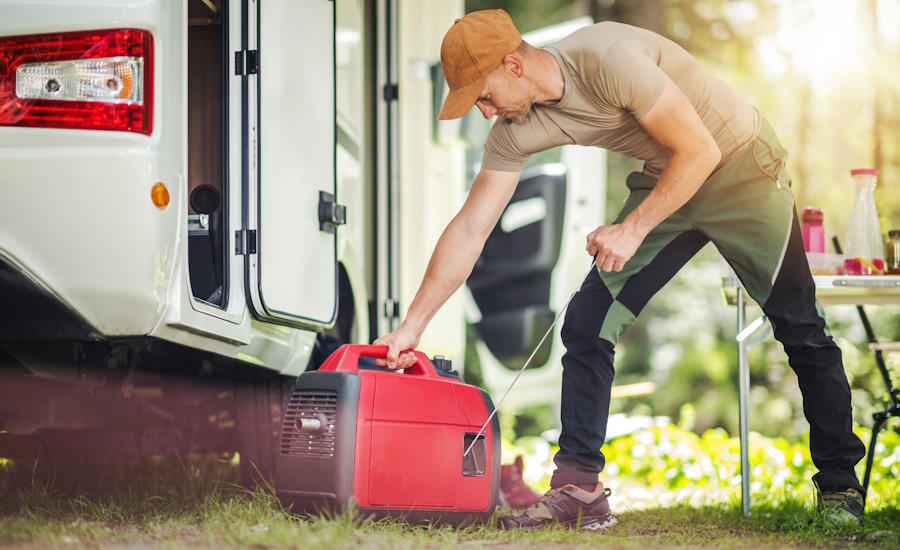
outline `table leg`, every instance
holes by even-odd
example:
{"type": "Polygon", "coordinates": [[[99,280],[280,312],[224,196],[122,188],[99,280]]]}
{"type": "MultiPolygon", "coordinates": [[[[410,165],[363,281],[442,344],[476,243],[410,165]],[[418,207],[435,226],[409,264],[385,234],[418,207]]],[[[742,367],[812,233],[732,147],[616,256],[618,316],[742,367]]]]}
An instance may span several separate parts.
{"type": "MultiPolygon", "coordinates": [[[[747,354],[747,339],[739,339],[738,344],[739,382],[739,429],[740,445],[742,508],[744,516],[749,516],[751,512],[750,491],[749,442],[749,417],[748,413],[749,403],[749,370],[747,354]]],[[[744,301],[742,289],[738,287],[737,298],[737,328],[739,335],[744,328],[746,312],[746,305],[744,301]]]]}

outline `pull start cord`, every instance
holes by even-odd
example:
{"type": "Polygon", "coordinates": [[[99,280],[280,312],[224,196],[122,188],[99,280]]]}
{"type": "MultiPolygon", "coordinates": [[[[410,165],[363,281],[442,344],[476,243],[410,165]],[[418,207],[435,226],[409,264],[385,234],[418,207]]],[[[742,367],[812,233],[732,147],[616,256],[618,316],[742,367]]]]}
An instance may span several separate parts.
{"type": "MultiPolygon", "coordinates": [[[[559,319],[564,313],[574,297],[580,291],[580,285],[571,295],[568,300],[560,311],[556,316],[554,320],[517,374],[487,419],[482,426],[478,433],[464,453],[463,458],[470,453],[475,444],[482,436],[487,426],[495,415],[524,371],[529,365],[536,354],[548,336],[553,330],[559,319]]],[[[596,265],[596,256],[582,280],[582,286],[596,265]]]]}

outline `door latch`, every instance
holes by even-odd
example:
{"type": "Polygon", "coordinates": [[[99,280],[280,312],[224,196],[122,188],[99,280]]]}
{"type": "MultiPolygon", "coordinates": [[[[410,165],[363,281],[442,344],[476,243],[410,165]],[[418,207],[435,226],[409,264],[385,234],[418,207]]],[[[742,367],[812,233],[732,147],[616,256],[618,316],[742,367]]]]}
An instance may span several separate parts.
{"type": "Polygon", "coordinates": [[[258,74],[259,66],[258,50],[242,50],[234,52],[235,59],[235,75],[242,76],[246,76],[252,74],[258,74]]]}
{"type": "Polygon", "coordinates": [[[248,255],[257,253],[257,234],[256,230],[241,229],[235,232],[235,255],[248,255]]]}
{"type": "Polygon", "coordinates": [[[320,230],[334,234],[338,225],[342,225],[346,223],[346,206],[338,204],[334,195],[323,191],[319,191],[319,196],[318,213],[320,230]]]}

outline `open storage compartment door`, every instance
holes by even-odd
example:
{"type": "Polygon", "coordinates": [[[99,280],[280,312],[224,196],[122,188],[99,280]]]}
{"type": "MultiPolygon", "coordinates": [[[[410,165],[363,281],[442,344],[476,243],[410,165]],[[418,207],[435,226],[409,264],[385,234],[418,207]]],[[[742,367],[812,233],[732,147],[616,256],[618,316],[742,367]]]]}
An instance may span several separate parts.
{"type": "MultiPolygon", "coordinates": [[[[490,234],[467,282],[482,317],[474,328],[493,355],[508,369],[517,371],[528,358],[554,321],[556,313],[551,307],[551,276],[559,258],[564,227],[567,179],[563,165],[543,165],[524,171],[516,189],[499,222],[490,234]]],[[[551,355],[552,340],[543,343],[532,365],[538,367],[546,363],[551,355]]]]}
{"type": "Polygon", "coordinates": [[[334,2],[327,0],[267,0],[263,2],[249,2],[249,50],[246,54],[243,69],[250,74],[258,68],[255,102],[251,99],[248,122],[249,169],[248,173],[250,202],[245,235],[238,235],[237,249],[246,245],[249,301],[256,316],[272,322],[293,325],[319,327],[333,324],[337,311],[336,225],[343,223],[344,211],[336,204],[335,151],[335,81],[334,2]],[[255,145],[256,163],[252,160],[255,145]]]}

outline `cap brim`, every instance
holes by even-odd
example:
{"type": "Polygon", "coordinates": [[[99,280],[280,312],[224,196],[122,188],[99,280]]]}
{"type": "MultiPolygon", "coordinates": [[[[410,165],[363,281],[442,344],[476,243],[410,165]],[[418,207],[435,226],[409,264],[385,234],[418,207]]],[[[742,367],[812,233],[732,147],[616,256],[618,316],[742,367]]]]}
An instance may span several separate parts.
{"type": "Polygon", "coordinates": [[[447,120],[459,118],[465,115],[475,103],[484,87],[487,76],[486,75],[466,86],[454,90],[450,90],[437,117],[440,120],[447,120]]]}

